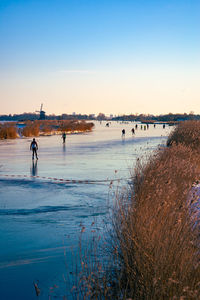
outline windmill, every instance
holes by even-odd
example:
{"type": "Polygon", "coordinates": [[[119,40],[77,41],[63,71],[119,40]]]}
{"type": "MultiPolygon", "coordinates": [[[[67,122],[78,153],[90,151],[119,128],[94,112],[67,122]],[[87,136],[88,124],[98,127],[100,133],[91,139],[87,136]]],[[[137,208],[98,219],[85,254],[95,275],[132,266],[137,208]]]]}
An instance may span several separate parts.
{"type": "Polygon", "coordinates": [[[45,118],[45,111],[42,110],[43,106],[43,104],[41,104],[40,111],[35,111],[41,114],[40,115],[39,120],[44,120],[45,118]]]}

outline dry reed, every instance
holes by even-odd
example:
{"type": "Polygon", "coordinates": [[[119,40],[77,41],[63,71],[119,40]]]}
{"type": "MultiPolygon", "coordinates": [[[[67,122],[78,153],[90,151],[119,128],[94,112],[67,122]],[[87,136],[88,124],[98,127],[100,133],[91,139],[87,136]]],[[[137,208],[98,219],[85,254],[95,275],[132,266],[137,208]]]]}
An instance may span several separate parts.
{"type": "Polygon", "coordinates": [[[156,154],[144,165],[138,164],[135,171],[135,176],[133,184],[134,191],[134,195],[131,199],[131,203],[127,203],[127,199],[123,197],[119,202],[115,212],[114,223],[114,227],[119,246],[118,250],[124,281],[122,286],[126,287],[127,294],[134,299],[179,299],[184,296],[187,299],[197,299],[200,295],[199,284],[200,274],[198,240],[198,229],[193,225],[197,222],[191,215],[189,206],[188,197],[192,188],[192,184],[199,178],[200,171],[199,158],[198,152],[182,145],[177,145],[156,154]]]}
{"type": "Polygon", "coordinates": [[[170,135],[167,142],[167,146],[171,146],[173,143],[177,144],[181,143],[192,147],[193,149],[196,148],[200,147],[200,121],[186,121],[178,124],[177,128],[176,126],[175,128],[170,135]]]}
{"type": "Polygon", "coordinates": [[[198,218],[199,214],[194,214],[192,207],[195,203],[199,203],[199,199],[193,192],[192,185],[200,178],[200,155],[198,149],[198,141],[200,141],[200,123],[192,121],[180,124],[169,138],[168,143],[171,147],[158,150],[145,162],[141,163],[140,159],[136,166],[130,189],[118,198],[114,207],[112,216],[113,224],[109,246],[111,248],[106,260],[95,250],[95,258],[91,263],[87,255],[82,262],[83,267],[81,271],[80,281],[81,287],[84,292],[84,299],[132,299],[136,300],[195,299],[200,299],[200,251],[198,218]]]}
{"type": "Polygon", "coordinates": [[[57,132],[65,132],[67,133],[91,131],[94,125],[93,123],[88,123],[84,121],[72,120],[46,120],[42,121],[30,121],[26,122],[26,126],[24,127],[22,131],[22,135],[26,137],[35,136],[46,134],[49,134],[57,132]]]}
{"type": "Polygon", "coordinates": [[[26,121],[26,125],[22,130],[22,135],[26,137],[39,136],[39,130],[40,130],[38,121],[28,121],[27,123],[26,121]]]}
{"type": "Polygon", "coordinates": [[[88,123],[84,121],[79,121],[75,120],[69,121],[70,120],[65,120],[60,122],[58,130],[68,132],[72,132],[77,131],[82,132],[87,131],[91,131],[94,125],[92,122],[88,123]]]}
{"type": "Polygon", "coordinates": [[[86,122],[82,120],[81,121],[75,120],[46,120],[42,121],[36,120],[34,121],[27,121],[25,122],[25,126],[21,129],[17,129],[16,125],[17,124],[8,122],[6,123],[1,123],[0,126],[0,139],[15,138],[19,137],[18,136],[18,130],[20,134],[21,135],[25,137],[29,137],[43,135],[48,135],[58,133],[67,132],[65,133],[83,132],[90,131],[93,129],[94,125],[93,123],[86,122]]]}
{"type": "Polygon", "coordinates": [[[5,123],[0,123],[0,139],[15,139],[17,136],[17,131],[16,124],[12,122],[13,123],[7,122],[5,123]]]}

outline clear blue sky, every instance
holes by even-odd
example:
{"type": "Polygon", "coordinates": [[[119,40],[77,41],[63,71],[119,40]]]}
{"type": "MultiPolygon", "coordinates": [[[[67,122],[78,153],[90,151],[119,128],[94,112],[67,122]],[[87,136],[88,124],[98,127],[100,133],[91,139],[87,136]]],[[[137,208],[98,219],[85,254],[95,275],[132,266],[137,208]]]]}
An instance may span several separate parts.
{"type": "Polygon", "coordinates": [[[153,0],[110,0],[104,1],[44,0],[0,0],[0,114],[9,113],[29,112],[39,108],[42,101],[47,113],[70,113],[74,111],[84,113],[97,113],[101,111],[107,113],[149,113],[186,112],[193,111],[200,114],[200,0],[194,0],[153,0]]]}

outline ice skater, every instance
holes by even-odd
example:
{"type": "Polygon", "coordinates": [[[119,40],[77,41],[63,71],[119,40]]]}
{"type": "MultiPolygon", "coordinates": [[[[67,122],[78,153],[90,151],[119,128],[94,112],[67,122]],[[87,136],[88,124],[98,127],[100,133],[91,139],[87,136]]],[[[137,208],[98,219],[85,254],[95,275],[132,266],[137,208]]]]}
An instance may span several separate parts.
{"type": "Polygon", "coordinates": [[[34,137],[33,139],[30,146],[30,150],[32,150],[32,158],[33,160],[35,155],[37,160],[38,158],[37,154],[38,146],[38,145],[34,137]]]}
{"type": "Polygon", "coordinates": [[[66,134],[65,132],[62,134],[63,144],[65,144],[66,136],[66,134]]]}
{"type": "Polygon", "coordinates": [[[123,129],[122,132],[122,138],[125,138],[125,129],[123,129]]]}
{"type": "Polygon", "coordinates": [[[133,128],[131,130],[133,136],[135,133],[135,129],[133,128]]]}

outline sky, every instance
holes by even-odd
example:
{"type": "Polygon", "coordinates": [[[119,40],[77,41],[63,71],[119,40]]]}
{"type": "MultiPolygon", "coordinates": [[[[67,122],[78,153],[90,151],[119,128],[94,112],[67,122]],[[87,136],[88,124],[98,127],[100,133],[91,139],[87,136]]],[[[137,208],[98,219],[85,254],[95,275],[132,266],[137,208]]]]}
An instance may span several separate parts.
{"type": "Polygon", "coordinates": [[[39,111],[41,102],[47,114],[78,113],[103,113],[116,115],[136,113],[156,114],[193,112],[200,115],[200,0],[194,0],[26,0],[0,0],[0,115],[39,111]]]}

